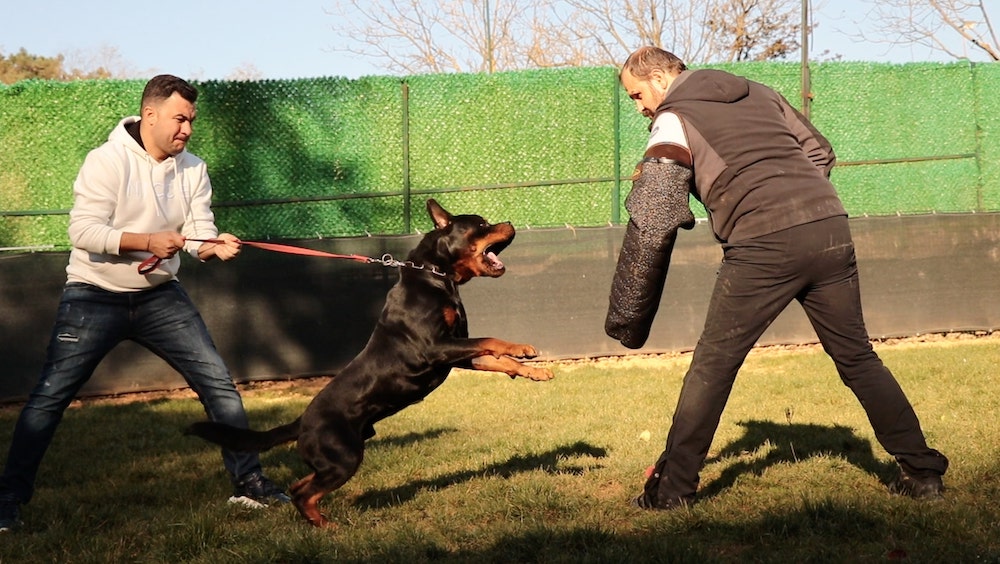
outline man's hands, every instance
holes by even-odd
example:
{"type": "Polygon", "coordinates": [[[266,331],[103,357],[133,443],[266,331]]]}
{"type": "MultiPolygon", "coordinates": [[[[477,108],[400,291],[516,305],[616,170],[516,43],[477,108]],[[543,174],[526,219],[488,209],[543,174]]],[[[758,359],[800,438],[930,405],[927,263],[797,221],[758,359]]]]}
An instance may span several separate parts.
{"type": "Polygon", "coordinates": [[[199,258],[203,260],[208,260],[214,257],[218,258],[223,261],[233,260],[241,251],[241,241],[235,236],[228,233],[221,233],[216,238],[225,242],[223,243],[204,243],[199,247],[198,252],[199,258]]]}
{"type": "Polygon", "coordinates": [[[185,239],[180,233],[173,231],[164,231],[153,233],[138,233],[126,232],[122,234],[119,245],[119,253],[139,251],[148,252],[161,259],[168,259],[174,256],[184,245],[185,239]]]}
{"type": "MultiPolygon", "coordinates": [[[[120,252],[137,251],[143,251],[148,252],[161,259],[170,259],[184,248],[187,239],[177,231],[162,231],[154,233],[124,233],[120,243],[120,252]]],[[[241,252],[241,242],[237,236],[227,233],[223,233],[215,237],[223,243],[205,242],[198,249],[198,255],[201,260],[208,260],[215,258],[225,261],[232,260],[241,252]]]]}
{"type": "Polygon", "coordinates": [[[179,233],[171,231],[163,231],[161,232],[146,234],[147,238],[147,247],[145,250],[162,259],[168,259],[173,257],[178,251],[182,249],[186,239],[179,233]]]}

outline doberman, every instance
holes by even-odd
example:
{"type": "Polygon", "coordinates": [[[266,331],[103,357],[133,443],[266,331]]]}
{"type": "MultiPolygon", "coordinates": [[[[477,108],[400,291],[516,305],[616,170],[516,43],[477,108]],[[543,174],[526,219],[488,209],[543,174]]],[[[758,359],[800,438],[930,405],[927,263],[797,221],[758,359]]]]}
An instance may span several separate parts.
{"type": "Polygon", "coordinates": [[[295,440],[300,455],[313,472],[290,486],[293,504],[311,525],[324,526],[330,523],[317,507],[321,498],[345,484],[357,471],[362,461],[365,441],[375,435],[373,424],[419,401],[443,383],[453,367],[506,373],[512,378],[519,376],[541,382],[554,377],[549,369],[520,363],[514,358],[532,358],[538,354],[534,347],[493,338],[469,338],[466,315],[457,287],[478,276],[497,278],[505,273],[505,265],[496,257],[514,239],[515,229],[509,222],[494,225],[477,215],[452,215],[431,198],[426,205],[435,226],[406,257],[416,268],[402,267],[398,281],[388,293],[384,307],[366,347],[328,382],[296,421],[265,431],[240,429],[208,421],[194,423],[185,431],[232,450],[258,452],[295,440]]]}

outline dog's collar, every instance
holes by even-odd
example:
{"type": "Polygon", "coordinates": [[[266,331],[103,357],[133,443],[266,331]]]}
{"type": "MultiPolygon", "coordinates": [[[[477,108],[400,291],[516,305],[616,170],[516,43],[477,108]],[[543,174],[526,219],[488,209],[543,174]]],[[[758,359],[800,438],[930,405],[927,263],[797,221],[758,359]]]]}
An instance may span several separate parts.
{"type": "Polygon", "coordinates": [[[410,269],[426,271],[432,274],[442,277],[448,277],[448,274],[439,270],[436,265],[427,266],[422,264],[418,265],[412,261],[401,261],[393,258],[390,254],[386,253],[379,259],[369,259],[373,262],[377,262],[388,267],[410,268],[410,269]]]}

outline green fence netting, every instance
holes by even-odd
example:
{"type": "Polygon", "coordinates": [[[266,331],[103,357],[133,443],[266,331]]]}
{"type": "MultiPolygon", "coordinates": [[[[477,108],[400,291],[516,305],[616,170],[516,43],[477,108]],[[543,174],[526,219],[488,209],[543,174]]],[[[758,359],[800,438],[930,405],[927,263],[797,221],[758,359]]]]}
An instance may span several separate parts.
{"type": "MultiPolygon", "coordinates": [[[[621,223],[629,175],[645,144],[647,124],[620,89],[614,67],[497,73],[234,82],[199,82],[198,115],[190,150],[209,163],[219,227],[248,239],[312,238],[411,233],[430,227],[423,209],[426,197],[436,197],[455,211],[473,210],[489,218],[511,220],[517,227],[591,226],[621,223]]],[[[836,147],[840,162],[833,177],[852,216],[1000,211],[1000,109],[1000,65],[823,63],[811,67],[811,118],[836,147]]],[[[137,113],[143,80],[108,80],[68,82],[26,81],[0,88],[0,247],[68,245],[66,230],[74,177],[87,152],[101,143],[120,118],[137,113]]],[[[773,86],[798,107],[802,101],[800,65],[785,63],[744,63],[715,66],[773,86]]]]}

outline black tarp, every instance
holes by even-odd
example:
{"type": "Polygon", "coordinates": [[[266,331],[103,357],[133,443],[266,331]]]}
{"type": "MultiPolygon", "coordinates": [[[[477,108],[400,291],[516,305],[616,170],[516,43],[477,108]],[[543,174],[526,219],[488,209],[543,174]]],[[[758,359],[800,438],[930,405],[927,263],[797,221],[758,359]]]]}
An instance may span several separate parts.
{"type": "MultiPolygon", "coordinates": [[[[543,360],[690,350],[697,341],[721,252],[705,223],[700,223],[691,231],[681,231],[672,259],[663,300],[646,348],[632,352],[603,335],[608,292],[624,228],[620,227],[539,230],[521,229],[502,257],[509,270],[501,279],[475,279],[461,288],[473,336],[493,336],[537,346],[543,360]]],[[[186,259],[179,276],[201,311],[221,352],[237,381],[279,379],[333,373],[364,346],[384,301],[385,293],[397,278],[396,269],[346,260],[286,255],[247,247],[237,261],[200,264],[186,259]]],[[[862,218],[851,220],[861,272],[862,294],[869,334],[876,338],[959,331],[995,330],[1000,324],[1000,213],[862,218]]],[[[37,380],[65,274],[66,253],[0,254],[0,401],[24,398],[37,380]]],[[[178,388],[186,384],[166,363],[133,343],[123,343],[104,361],[82,393],[89,395],[178,388]]],[[[403,236],[289,242],[334,253],[403,258],[419,237],[403,236]]],[[[815,336],[799,306],[793,303],[764,335],[759,344],[795,344],[815,342],[815,336]]]]}

